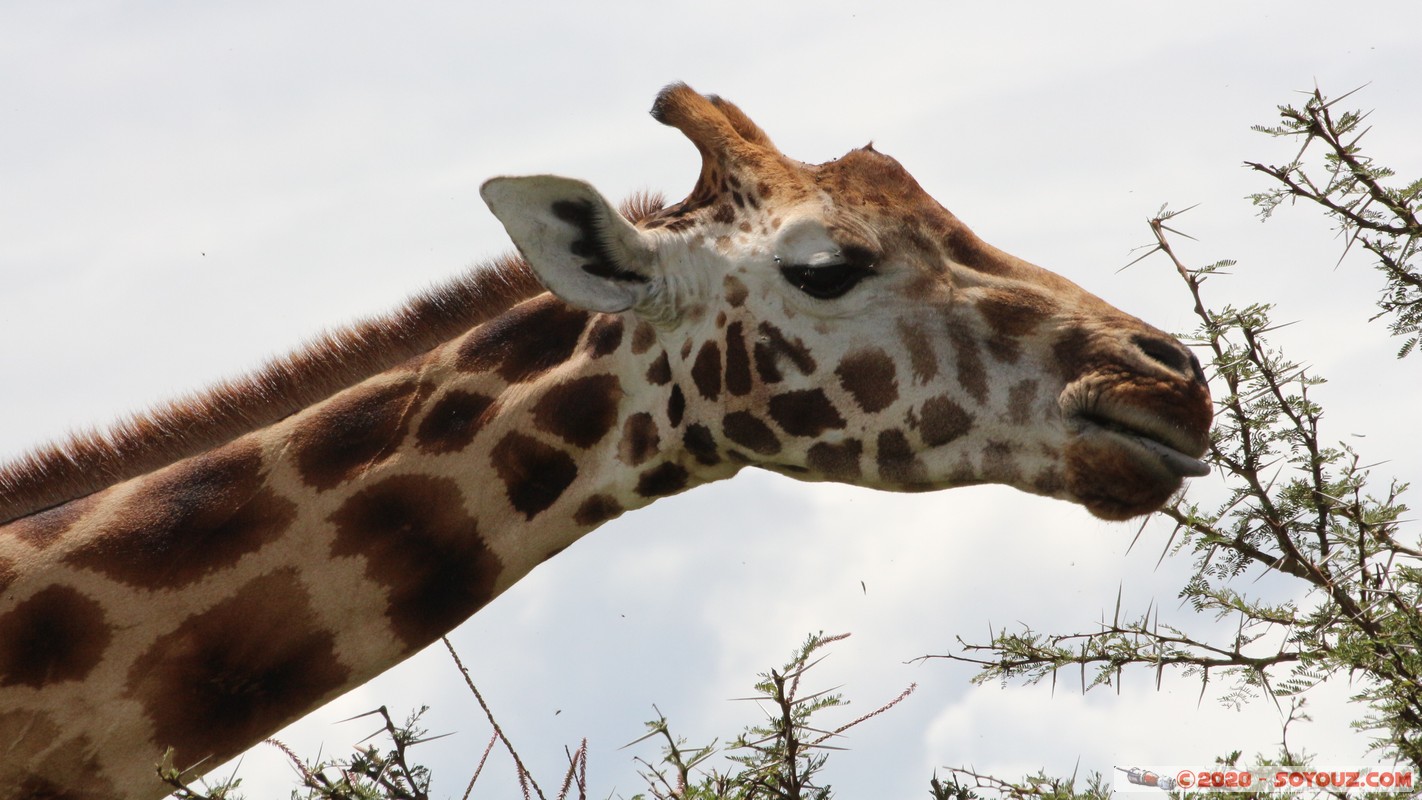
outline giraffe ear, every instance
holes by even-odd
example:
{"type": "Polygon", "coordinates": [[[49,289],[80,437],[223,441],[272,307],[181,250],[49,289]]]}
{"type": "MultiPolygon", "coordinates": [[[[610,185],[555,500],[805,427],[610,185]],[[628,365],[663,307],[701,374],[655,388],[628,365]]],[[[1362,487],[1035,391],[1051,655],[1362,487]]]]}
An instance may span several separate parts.
{"type": "Polygon", "coordinates": [[[654,281],[654,247],[648,236],[626,221],[600,193],[586,182],[557,176],[493,177],[482,186],[481,196],[506,229],[514,243],[548,289],[568,303],[587,310],[614,313],[632,308],[648,295],[654,281]]]}

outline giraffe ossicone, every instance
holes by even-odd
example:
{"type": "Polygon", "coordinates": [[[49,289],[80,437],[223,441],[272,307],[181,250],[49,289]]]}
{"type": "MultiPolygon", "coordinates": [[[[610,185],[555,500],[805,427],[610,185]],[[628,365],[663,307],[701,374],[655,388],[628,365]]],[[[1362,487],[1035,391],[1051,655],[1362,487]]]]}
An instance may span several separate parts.
{"type": "Polygon", "coordinates": [[[152,764],[171,746],[176,763],[208,769],[425,646],[579,537],[617,515],[753,465],[800,478],[913,492],[992,482],[1081,504],[1098,517],[1120,520],[1154,511],[1203,467],[1213,406],[1199,363],[1179,342],[1055,275],[988,246],[923,191],[899,163],[867,146],[820,166],[791,160],[736,106],[676,83],[658,95],[652,115],[686,134],[701,156],[701,173],[686,200],[667,206],[644,197],[619,211],[587,183],[557,176],[493,178],[482,193],[523,256],[502,261],[198,399],[155,411],[103,438],[74,439],[35,453],[0,471],[0,798],[162,797],[152,764]]]}

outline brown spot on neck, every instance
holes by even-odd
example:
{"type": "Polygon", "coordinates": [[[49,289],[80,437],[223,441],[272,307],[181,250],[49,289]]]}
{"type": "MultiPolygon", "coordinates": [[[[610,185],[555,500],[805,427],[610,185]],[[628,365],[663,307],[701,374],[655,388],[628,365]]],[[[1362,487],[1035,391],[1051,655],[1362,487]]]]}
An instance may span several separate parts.
{"type": "Polygon", "coordinates": [[[453,389],[436,398],[415,433],[416,446],[423,452],[433,454],[458,452],[470,445],[483,427],[498,411],[496,399],[480,393],[453,389]]]}
{"type": "Polygon", "coordinates": [[[587,350],[590,357],[595,359],[606,356],[616,351],[623,339],[624,325],[622,318],[618,315],[606,314],[599,314],[589,330],[587,338],[587,350]]]}
{"type": "Polygon", "coordinates": [[[686,404],[685,396],[680,385],[673,385],[668,399],[667,408],[667,415],[668,421],[672,428],[676,428],[680,426],[682,422],[686,404]]]}
{"type": "Polygon", "coordinates": [[[42,549],[49,547],[65,533],[93,507],[98,495],[89,495],[31,515],[15,521],[8,526],[0,527],[0,535],[14,535],[32,546],[42,549]]]}
{"type": "Polygon", "coordinates": [[[482,539],[475,520],[466,513],[463,495],[451,479],[415,475],[394,475],[354,494],[330,517],[337,530],[331,555],[363,557],[366,575],[388,589],[387,618],[408,652],[414,652],[458,625],[492,599],[501,564],[482,539]]]}
{"type": "Polygon", "coordinates": [[[719,450],[710,429],[699,423],[692,423],[686,427],[683,437],[683,445],[699,464],[707,466],[713,466],[721,462],[719,450]]]}
{"type": "Polygon", "coordinates": [[[19,603],[0,617],[0,687],[18,685],[38,688],[54,684],[85,679],[99,662],[109,645],[111,635],[102,608],[98,602],[75,589],[60,585],[51,585],[19,603]]]}
{"type": "Polygon", "coordinates": [[[174,764],[222,763],[333,695],[350,677],[336,655],[334,637],[317,622],[308,593],[293,569],[283,569],[255,579],[208,610],[186,620],[156,641],[128,670],[126,694],[143,705],[153,725],[155,745],[174,748],[174,764]]]}
{"type": "Polygon", "coordinates": [[[370,387],[360,387],[337,396],[297,427],[290,439],[295,455],[295,462],[305,482],[320,491],[329,490],[371,469],[395,453],[402,443],[412,419],[431,390],[431,386],[411,379],[370,387]]]}
{"type": "Polygon", "coordinates": [[[613,497],[603,494],[594,494],[585,500],[575,512],[574,519],[578,524],[586,526],[594,526],[599,525],[620,515],[624,510],[621,504],[613,497]]]}
{"type": "Polygon", "coordinates": [[[548,388],[532,407],[533,421],[539,429],[557,436],[570,444],[582,448],[589,448],[604,438],[615,424],[622,393],[619,381],[613,375],[593,375],[571,379],[548,388]]]}
{"type": "Polygon", "coordinates": [[[589,313],[568,306],[550,294],[526,302],[478,327],[459,344],[456,368],[470,372],[495,372],[505,380],[514,383],[534,380],[549,370],[568,360],[574,353],[582,333],[589,323],[589,313]]]}
{"type": "Polygon", "coordinates": [[[671,381],[672,377],[667,353],[663,350],[647,369],[645,377],[649,383],[659,386],[667,384],[671,381]]]}
{"type": "Polygon", "coordinates": [[[576,464],[567,453],[518,432],[510,432],[495,445],[490,454],[494,468],[505,486],[507,498],[512,507],[530,520],[556,502],[577,477],[578,471],[576,464]]]}
{"type": "Polygon", "coordinates": [[[639,478],[636,490],[639,495],[650,498],[666,496],[683,490],[688,487],[689,477],[687,470],[678,464],[671,462],[665,462],[642,473],[639,478]]]}
{"type": "Polygon", "coordinates": [[[660,445],[660,439],[657,426],[652,416],[648,413],[640,412],[629,416],[623,426],[622,438],[619,443],[619,459],[630,466],[639,466],[658,452],[660,445]]]}
{"type": "Polygon", "coordinates": [[[296,505],[266,487],[259,447],[251,440],[243,439],[207,454],[176,464],[148,479],[105,527],[103,533],[65,556],[66,563],[102,574],[131,586],[153,589],[182,587],[229,566],[280,537],[296,517],[296,505]]]}

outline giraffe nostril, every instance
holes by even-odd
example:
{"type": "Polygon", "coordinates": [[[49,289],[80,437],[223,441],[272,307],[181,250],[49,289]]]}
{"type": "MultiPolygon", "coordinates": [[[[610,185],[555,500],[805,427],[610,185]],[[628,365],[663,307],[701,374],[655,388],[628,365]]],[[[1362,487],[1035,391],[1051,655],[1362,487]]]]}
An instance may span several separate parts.
{"type": "Polygon", "coordinates": [[[1193,354],[1181,344],[1172,338],[1141,335],[1134,335],[1131,340],[1145,356],[1159,364],[1179,374],[1191,376],[1198,380],[1204,381],[1203,373],[1198,361],[1193,354]]]}
{"type": "Polygon", "coordinates": [[[1208,381],[1200,362],[1193,352],[1189,352],[1189,359],[1192,373],[1197,382],[1205,385],[1208,381]]]}

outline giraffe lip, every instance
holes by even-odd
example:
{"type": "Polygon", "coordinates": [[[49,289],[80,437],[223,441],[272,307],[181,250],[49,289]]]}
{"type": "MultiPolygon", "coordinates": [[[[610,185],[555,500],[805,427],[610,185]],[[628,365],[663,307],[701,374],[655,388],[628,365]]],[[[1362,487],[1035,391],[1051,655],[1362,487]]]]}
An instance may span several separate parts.
{"type": "Polygon", "coordinates": [[[1187,441],[1183,432],[1171,429],[1153,421],[1132,419],[1129,423],[1116,416],[1107,416],[1099,412],[1081,412],[1075,416],[1081,427],[1080,433],[1088,433],[1112,437],[1139,451],[1143,451],[1159,461],[1167,470],[1180,477],[1200,477],[1210,474],[1210,466],[1184,449],[1187,448],[1201,456],[1207,447],[1187,441]]]}

